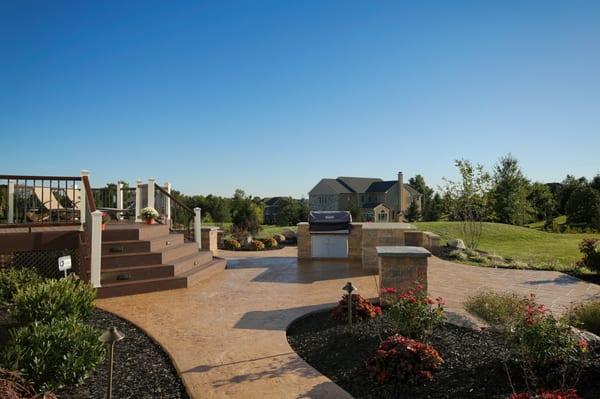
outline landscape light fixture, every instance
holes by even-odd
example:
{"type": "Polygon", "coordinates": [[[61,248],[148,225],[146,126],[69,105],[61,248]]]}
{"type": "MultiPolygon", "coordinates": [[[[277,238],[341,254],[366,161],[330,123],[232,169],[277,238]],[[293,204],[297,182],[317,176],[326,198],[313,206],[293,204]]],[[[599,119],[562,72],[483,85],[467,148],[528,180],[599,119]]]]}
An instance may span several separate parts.
{"type": "Polygon", "coordinates": [[[125,336],[113,326],[108,328],[99,338],[99,341],[103,343],[109,347],[109,372],[108,379],[107,398],[110,399],[112,398],[112,391],[113,369],[114,351],[114,347],[115,343],[123,339],[125,336]]]}
{"type": "Polygon", "coordinates": [[[348,314],[349,332],[352,333],[352,292],[357,291],[357,287],[353,286],[351,282],[347,282],[345,286],[342,289],[347,292],[348,296],[348,314]]]}

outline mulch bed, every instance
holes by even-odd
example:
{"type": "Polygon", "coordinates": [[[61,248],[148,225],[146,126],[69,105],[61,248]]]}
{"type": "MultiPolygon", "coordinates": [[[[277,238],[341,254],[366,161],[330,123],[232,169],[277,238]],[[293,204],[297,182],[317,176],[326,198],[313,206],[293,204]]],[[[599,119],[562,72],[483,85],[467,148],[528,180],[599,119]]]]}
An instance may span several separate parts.
{"type": "MultiPolygon", "coordinates": [[[[112,314],[96,308],[89,320],[90,324],[102,330],[114,326],[125,335],[124,339],[115,345],[115,360],[113,374],[113,398],[167,398],[171,399],[188,398],[183,385],[167,354],[145,334],[132,324],[112,314]]],[[[79,386],[75,387],[68,387],[58,392],[60,398],[76,398],[80,399],[95,398],[101,399],[105,397],[108,378],[107,363],[98,367],[94,373],[79,386]]]]}
{"type": "MultiPolygon", "coordinates": [[[[505,373],[501,355],[504,345],[501,335],[491,330],[477,331],[446,324],[436,330],[430,342],[440,353],[445,362],[434,374],[433,380],[418,385],[401,387],[401,394],[395,394],[392,386],[380,385],[370,378],[366,369],[366,361],[374,352],[380,341],[379,334],[380,330],[384,338],[391,335],[392,331],[386,321],[364,321],[354,325],[353,334],[348,334],[347,325],[331,319],[329,311],[321,311],[297,320],[288,329],[288,340],[293,349],[312,366],[357,398],[409,398],[413,399],[430,398],[507,398],[512,392],[505,373]]],[[[600,347],[591,343],[589,355],[590,366],[583,373],[577,386],[579,394],[584,398],[600,398],[600,347]]],[[[512,378],[518,389],[522,389],[522,381],[518,376],[517,365],[512,365],[512,378]]],[[[556,376],[549,372],[548,379],[556,382],[556,376]]]]}

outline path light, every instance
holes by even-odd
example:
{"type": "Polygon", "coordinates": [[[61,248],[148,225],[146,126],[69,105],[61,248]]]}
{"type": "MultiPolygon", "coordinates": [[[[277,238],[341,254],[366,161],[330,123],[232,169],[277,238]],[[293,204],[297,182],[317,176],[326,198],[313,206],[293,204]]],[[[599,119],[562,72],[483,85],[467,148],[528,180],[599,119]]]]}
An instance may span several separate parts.
{"type": "Polygon", "coordinates": [[[345,286],[342,289],[347,292],[348,296],[348,316],[349,330],[351,334],[352,332],[352,293],[353,291],[357,291],[357,287],[353,286],[351,282],[347,282],[345,286]]]}
{"type": "Polygon", "coordinates": [[[114,347],[115,343],[123,339],[125,336],[113,326],[108,328],[99,338],[100,341],[105,344],[109,347],[109,374],[108,379],[107,398],[110,399],[112,398],[112,390],[113,368],[113,363],[114,347]]]}

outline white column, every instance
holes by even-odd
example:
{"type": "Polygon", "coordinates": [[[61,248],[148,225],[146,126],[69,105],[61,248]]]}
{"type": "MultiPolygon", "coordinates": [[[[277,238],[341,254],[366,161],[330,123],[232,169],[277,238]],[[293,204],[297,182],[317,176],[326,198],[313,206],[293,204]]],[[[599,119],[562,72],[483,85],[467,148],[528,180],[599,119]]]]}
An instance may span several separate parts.
{"type": "Polygon", "coordinates": [[[142,202],[141,201],[141,196],[142,188],[141,190],[142,181],[137,179],[136,183],[135,212],[135,222],[141,222],[142,220],[140,215],[142,202]]]}
{"type": "MultiPolygon", "coordinates": [[[[123,184],[121,183],[117,183],[116,188],[117,189],[116,196],[116,208],[119,209],[123,209],[123,184]]],[[[116,214],[118,220],[122,220],[123,218],[122,212],[117,212],[117,216],[116,214]]]]}
{"type": "MultiPolygon", "coordinates": [[[[170,224],[169,222],[171,218],[171,207],[170,209],[171,203],[171,199],[167,196],[165,196],[165,219],[167,220],[167,224],[171,225],[170,224]]],[[[171,191],[171,183],[167,182],[165,184],[165,189],[170,195],[171,191]]]]}
{"type": "Polygon", "coordinates": [[[15,182],[10,180],[9,179],[8,186],[8,218],[8,223],[14,223],[14,196],[15,182]]]}
{"type": "Polygon", "coordinates": [[[155,208],[155,180],[154,178],[150,178],[149,180],[148,178],[147,191],[147,196],[148,194],[147,202],[147,206],[150,207],[155,208]]]}
{"type": "Polygon", "coordinates": [[[87,201],[86,196],[86,192],[85,187],[83,183],[83,176],[87,176],[89,180],[90,172],[91,171],[85,170],[81,170],[80,174],[82,178],[82,180],[80,190],[80,202],[79,206],[80,212],[80,216],[81,230],[83,230],[83,225],[85,224],[86,220],[87,201]]]}
{"type": "Polygon", "coordinates": [[[196,207],[198,208],[194,208],[194,214],[195,212],[194,221],[194,238],[198,245],[199,250],[200,249],[202,248],[201,239],[201,208],[196,207]]]}
{"type": "Polygon", "coordinates": [[[90,280],[94,288],[101,287],[101,255],[102,233],[102,211],[97,210],[91,213],[90,240],[90,280]]]}

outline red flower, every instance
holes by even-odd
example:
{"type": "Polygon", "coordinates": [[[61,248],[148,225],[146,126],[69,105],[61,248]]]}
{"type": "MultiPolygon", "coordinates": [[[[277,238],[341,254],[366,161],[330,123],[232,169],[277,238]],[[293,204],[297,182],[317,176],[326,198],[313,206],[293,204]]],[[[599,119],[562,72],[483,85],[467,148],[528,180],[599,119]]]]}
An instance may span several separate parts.
{"type": "Polygon", "coordinates": [[[579,347],[581,351],[586,352],[588,348],[589,345],[587,340],[583,338],[581,338],[578,343],[579,347]]]}
{"type": "Polygon", "coordinates": [[[382,288],[381,290],[381,293],[388,293],[388,294],[392,293],[396,293],[396,288],[390,287],[386,288],[382,288]]]}

